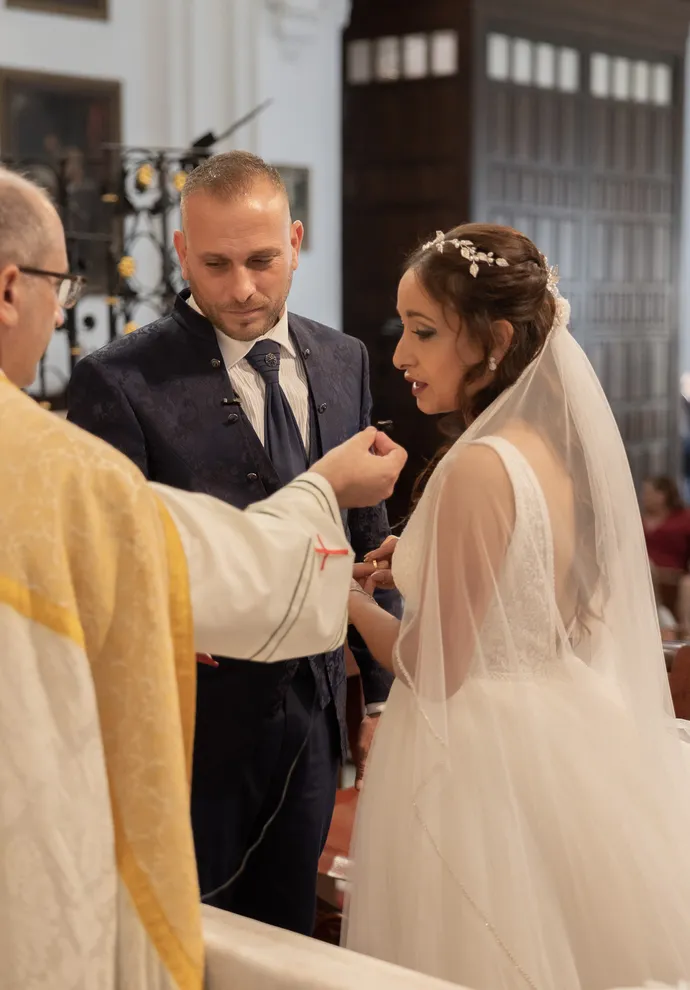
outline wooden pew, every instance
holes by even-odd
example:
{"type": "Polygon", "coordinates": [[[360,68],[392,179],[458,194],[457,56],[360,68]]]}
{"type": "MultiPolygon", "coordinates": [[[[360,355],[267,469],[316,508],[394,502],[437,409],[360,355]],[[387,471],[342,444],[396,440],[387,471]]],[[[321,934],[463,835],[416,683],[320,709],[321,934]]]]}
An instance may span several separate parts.
{"type": "Polygon", "coordinates": [[[314,938],[334,944],[340,944],[343,903],[342,883],[347,876],[347,863],[356,811],[358,792],[352,788],[337,791],[334,813],[326,844],[319,863],[317,919],[314,934],[314,938]]]}
{"type": "Polygon", "coordinates": [[[690,720],[690,645],[684,645],[678,650],[673,659],[669,675],[670,688],[676,716],[678,718],[690,720]]]}

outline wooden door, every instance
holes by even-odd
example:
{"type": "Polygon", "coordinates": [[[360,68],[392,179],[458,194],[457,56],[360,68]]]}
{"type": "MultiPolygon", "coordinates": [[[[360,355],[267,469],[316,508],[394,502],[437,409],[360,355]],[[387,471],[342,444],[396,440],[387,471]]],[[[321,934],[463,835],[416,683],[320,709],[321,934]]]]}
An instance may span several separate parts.
{"type": "Polygon", "coordinates": [[[344,39],[343,173],[343,250],[344,330],[364,341],[371,356],[375,419],[394,420],[393,436],[406,444],[411,458],[389,507],[393,522],[407,515],[412,482],[441,441],[434,421],[420,414],[406,384],[390,362],[401,329],[396,314],[396,290],[405,256],[432,230],[448,228],[469,217],[471,184],[471,67],[472,23],[471,4],[462,0],[375,0],[354,0],[351,22],[344,39]]]}
{"type": "Polygon", "coordinates": [[[596,38],[535,19],[523,24],[489,11],[479,29],[476,92],[475,216],[517,227],[531,237],[561,270],[561,289],[573,306],[573,332],[589,355],[611,403],[638,483],[649,474],[678,471],[678,392],[677,249],[679,234],[682,56],[657,36],[652,44],[634,40],[628,24],[622,44],[613,28],[596,38]]]}

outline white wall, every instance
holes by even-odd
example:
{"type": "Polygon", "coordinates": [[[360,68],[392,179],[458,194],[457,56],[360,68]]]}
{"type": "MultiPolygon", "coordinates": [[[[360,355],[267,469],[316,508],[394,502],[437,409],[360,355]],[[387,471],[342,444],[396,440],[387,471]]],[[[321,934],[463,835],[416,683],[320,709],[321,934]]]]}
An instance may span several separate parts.
{"type": "Polygon", "coordinates": [[[93,20],[0,7],[0,67],[117,80],[123,84],[122,101],[123,138],[128,142],[166,143],[170,138],[173,109],[171,104],[172,94],[168,84],[169,52],[166,44],[169,25],[168,10],[173,8],[174,0],[112,0],[110,21],[93,20]]]}
{"type": "MultiPolygon", "coordinates": [[[[170,25],[168,0],[111,0],[111,14],[109,21],[103,21],[62,16],[0,6],[0,67],[120,81],[122,89],[121,121],[123,142],[134,144],[167,144],[174,133],[172,95],[169,83],[170,53],[167,41],[170,25]]],[[[59,391],[68,373],[69,362],[65,335],[57,333],[48,351],[47,388],[59,391]]],[[[96,321],[96,330],[82,338],[85,349],[92,350],[106,342],[107,336],[106,306],[100,299],[89,298],[82,305],[82,315],[93,315],[96,321]]]]}
{"type": "MultiPolygon", "coordinates": [[[[191,0],[190,42],[185,79],[178,88],[190,94],[184,104],[188,119],[187,140],[211,128],[218,132],[266,100],[274,100],[270,107],[217,150],[235,147],[250,150],[274,164],[307,167],[310,171],[309,242],[294,281],[289,305],[292,310],[340,329],[341,323],[341,32],[348,19],[350,0],[191,0]]],[[[185,5],[186,0],[170,0],[171,4],[185,5]]]]}
{"type": "MultiPolygon", "coordinates": [[[[340,33],[347,14],[348,0],[110,0],[110,20],[101,21],[13,9],[0,2],[0,67],[120,81],[122,89],[122,141],[130,145],[184,146],[210,128],[219,133],[266,98],[275,101],[262,117],[243,128],[217,149],[240,147],[256,152],[274,163],[309,167],[311,173],[310,244],[295,279],[290,306],[296,311],[339,328],[341,308],[340,218],[341,122],[340,77],[340,33]]],[[[101,300],[91,299],[82,306],[96,317],[98,329],[82,339],[89,351],[106,342],[105,308],[101,300]]],[[[67,369],[64,336],[58,335],[49,353],[49,364],[67,369]]]]}
{"type": "Polygon", "coordinates": [[[260,9],[258,94],[260,98],[273,97],[275,102],[258,121],[257,151],[263,157],[277,164],[309,166],[311,173],[309,250],[304,253],[291,295],[291,309],[340,329],[341,322],[341,36],[346,4],[326,1],[310,36],[305,26],[303,40],[291,42],[284,37],[291,30],[264,4],[260,9]]]}

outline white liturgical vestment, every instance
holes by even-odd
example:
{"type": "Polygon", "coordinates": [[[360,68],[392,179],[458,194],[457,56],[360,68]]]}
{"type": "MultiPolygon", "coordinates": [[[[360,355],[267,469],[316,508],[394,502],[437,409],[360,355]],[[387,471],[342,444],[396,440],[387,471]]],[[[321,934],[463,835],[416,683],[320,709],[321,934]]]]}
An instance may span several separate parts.
{"type": "Polygon", "coordinates": [[[323,478],[310,472],[245,513],[210,498],[149,484],[129,460],[106,444],[39,407],[0,374],[0,958],[1,990],[202,990],[204,956],[197,877],[189,815],[189,797],[196,689],[195,650],[267,662],[330,651],[344,640],[352,558],[332,490],[323,478]]]}
{"type": "Polygon", "coordinates": [[[339,509],[330,485],[319,475],[311,472],[302,475],[270,497],[241,511],[209,496],[193,494],[154,483],[149,484],[164,501],[179,532],[187,561],[196,647],[199,651],[267,662],[331,651],[343,643],[347,628],[346,602],[354,557],[345,538],[339,509]]]}

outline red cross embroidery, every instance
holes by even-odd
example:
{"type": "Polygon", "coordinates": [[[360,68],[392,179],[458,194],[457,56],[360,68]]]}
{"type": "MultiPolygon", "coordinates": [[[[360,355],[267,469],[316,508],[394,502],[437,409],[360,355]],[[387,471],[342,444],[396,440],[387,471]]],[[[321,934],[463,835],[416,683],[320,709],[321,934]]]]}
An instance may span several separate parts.
{"type": "Polygon", "coordinates": [[[317,536],[319,545],[315,548],[315,552],[323,557],[320,570],[323,571],[325,567],[328,557],[333,556],[342,556],[350,554],[348,549],[327,549],[321,537],[317,536]]]}

